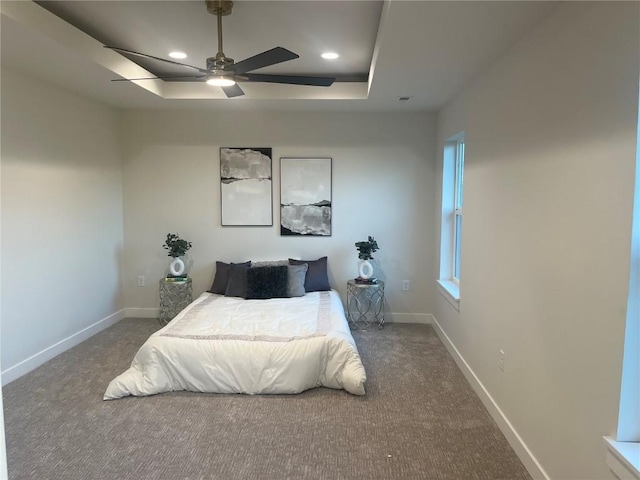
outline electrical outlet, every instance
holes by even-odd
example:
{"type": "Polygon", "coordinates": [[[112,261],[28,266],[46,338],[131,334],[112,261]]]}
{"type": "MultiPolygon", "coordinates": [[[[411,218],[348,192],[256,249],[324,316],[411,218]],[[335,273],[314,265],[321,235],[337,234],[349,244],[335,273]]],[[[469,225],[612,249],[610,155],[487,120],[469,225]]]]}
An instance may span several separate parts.
{"type": "Polygon", "coordinates": [[[402,290],[405,291],[409,291],[410,289],[410,281],[408,280],[403,280],[402,283],[402,290]]]}
{"type": "Polygon", "coordinates": [[[499,360],[498,364],[499,368],[502,372],[504,372],[505,364],[505,353],[501,348],[499,351],[499,360]]]}
{"type": "Polygon", "coordinates": [[[143,275],[139,275],[141,276],[138,276],[138,287],[144,287],[145,285],[145,277],[143,275]]]}

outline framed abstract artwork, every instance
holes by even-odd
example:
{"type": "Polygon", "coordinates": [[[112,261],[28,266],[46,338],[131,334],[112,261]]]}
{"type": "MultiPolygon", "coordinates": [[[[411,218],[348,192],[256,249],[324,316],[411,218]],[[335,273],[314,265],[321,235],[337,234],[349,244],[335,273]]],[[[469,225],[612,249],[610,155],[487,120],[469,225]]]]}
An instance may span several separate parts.
{"type": "Polygon", "coordinates": [[[281,236],[332,236],[332,158],[292,158],[282,157],[280,161],[280,210],[281,236]]]}
{"type": "Polygon", "coordinates": [[[220,180],[221,202],[221,226],[273,226],[272,187],[272,148],[242,148],[220,148],[220,180]]]}

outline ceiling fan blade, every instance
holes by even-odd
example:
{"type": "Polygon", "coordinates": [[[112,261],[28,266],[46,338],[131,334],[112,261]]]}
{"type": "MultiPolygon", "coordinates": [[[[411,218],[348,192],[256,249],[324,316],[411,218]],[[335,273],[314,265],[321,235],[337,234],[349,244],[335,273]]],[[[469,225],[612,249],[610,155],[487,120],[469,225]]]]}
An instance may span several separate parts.
{"type": "Polygon", "coordinates": [[[131,79],[125,78],[116,79],[110,80],[114,82],[121,81],[131,81],[150,80],[154,80],[161,79],[159,80],[174,79],[191,79],[195,81],[205,80],[207,77],[205,76],[184,75],[180,76],[166,76],[154,77],[132,78],[131,79]]]}
{"type": "Polygon", "coordinates": [[[199,71],[202,73],[208,73],[208,71],[204,69],[186,64],[164,59],[162,58],[133,51],[117,47],[109,46],[104,45],[104,47],[118,52],[152,59],[175,65],[191,68],[199,71]]]}
{"type": "Polygon", "coordinates": [[[332,85],[336,79],[333,77],[300,76],[282,75],[256,74],[248,73],[244,75],[250,80],[248,81],[273,83],[290,84],[300,85],[319,86],[327,87],[332,85]]]}
{"type": "Polygon", "coordinates": [[[272,49],[236,63],[229,68],[238,74],[240,74],[287,61],[298,58],[300,56],[282,47],[276,47],[272,49]]]}
{"type": "Polygon", "coordinates": [[[236,97],[244,95],[244,91],[239,87],[237,83],[233,85],[228,87],[221,87],[227,97],[230,98],[236,97]]]}

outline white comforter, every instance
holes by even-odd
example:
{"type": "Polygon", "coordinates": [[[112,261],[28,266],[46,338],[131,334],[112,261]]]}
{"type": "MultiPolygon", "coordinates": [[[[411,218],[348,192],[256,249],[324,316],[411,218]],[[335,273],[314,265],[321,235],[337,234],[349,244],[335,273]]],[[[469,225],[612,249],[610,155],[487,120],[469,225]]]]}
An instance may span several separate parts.
{"type": "Polygon", "coordinates": [[[167,325],[149,338],[137,353],[130,368],[112,381],[105,392],[104,400],[114,399],[130,395],[141,396],[180,390],[222,393],[272,394],[297,393],[319,386],[346,390],[352,394],[363,395],[366,375],[354,341],[348,326],[340,297],[335,291],[307,293],[304,297],[262,300],[247,300],[204,293],[167,325]]]}

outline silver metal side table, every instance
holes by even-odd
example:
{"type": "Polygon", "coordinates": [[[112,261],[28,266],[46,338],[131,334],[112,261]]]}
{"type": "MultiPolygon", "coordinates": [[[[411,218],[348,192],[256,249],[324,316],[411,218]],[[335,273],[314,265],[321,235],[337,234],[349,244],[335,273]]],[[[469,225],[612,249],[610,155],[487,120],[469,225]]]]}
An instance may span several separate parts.
{"type": "Polygon", "coordinates": [[[372,325],[377,325],[380,330],[384,327],[384,282],[380,280],[375,284],[358,283],[354,280],[347,281],[347,317],[349,324],[352,329],[365,329],[372,325]]]}
{"type": "Polygon", "coordinates": [[[192,302],[192,281],[189,277],[186,281],[178,282],[168,282],[164,279],[160,279],[159,286],[160,304],[159,321],[162,325],[166,325],[181,311],[192,302]]]}

